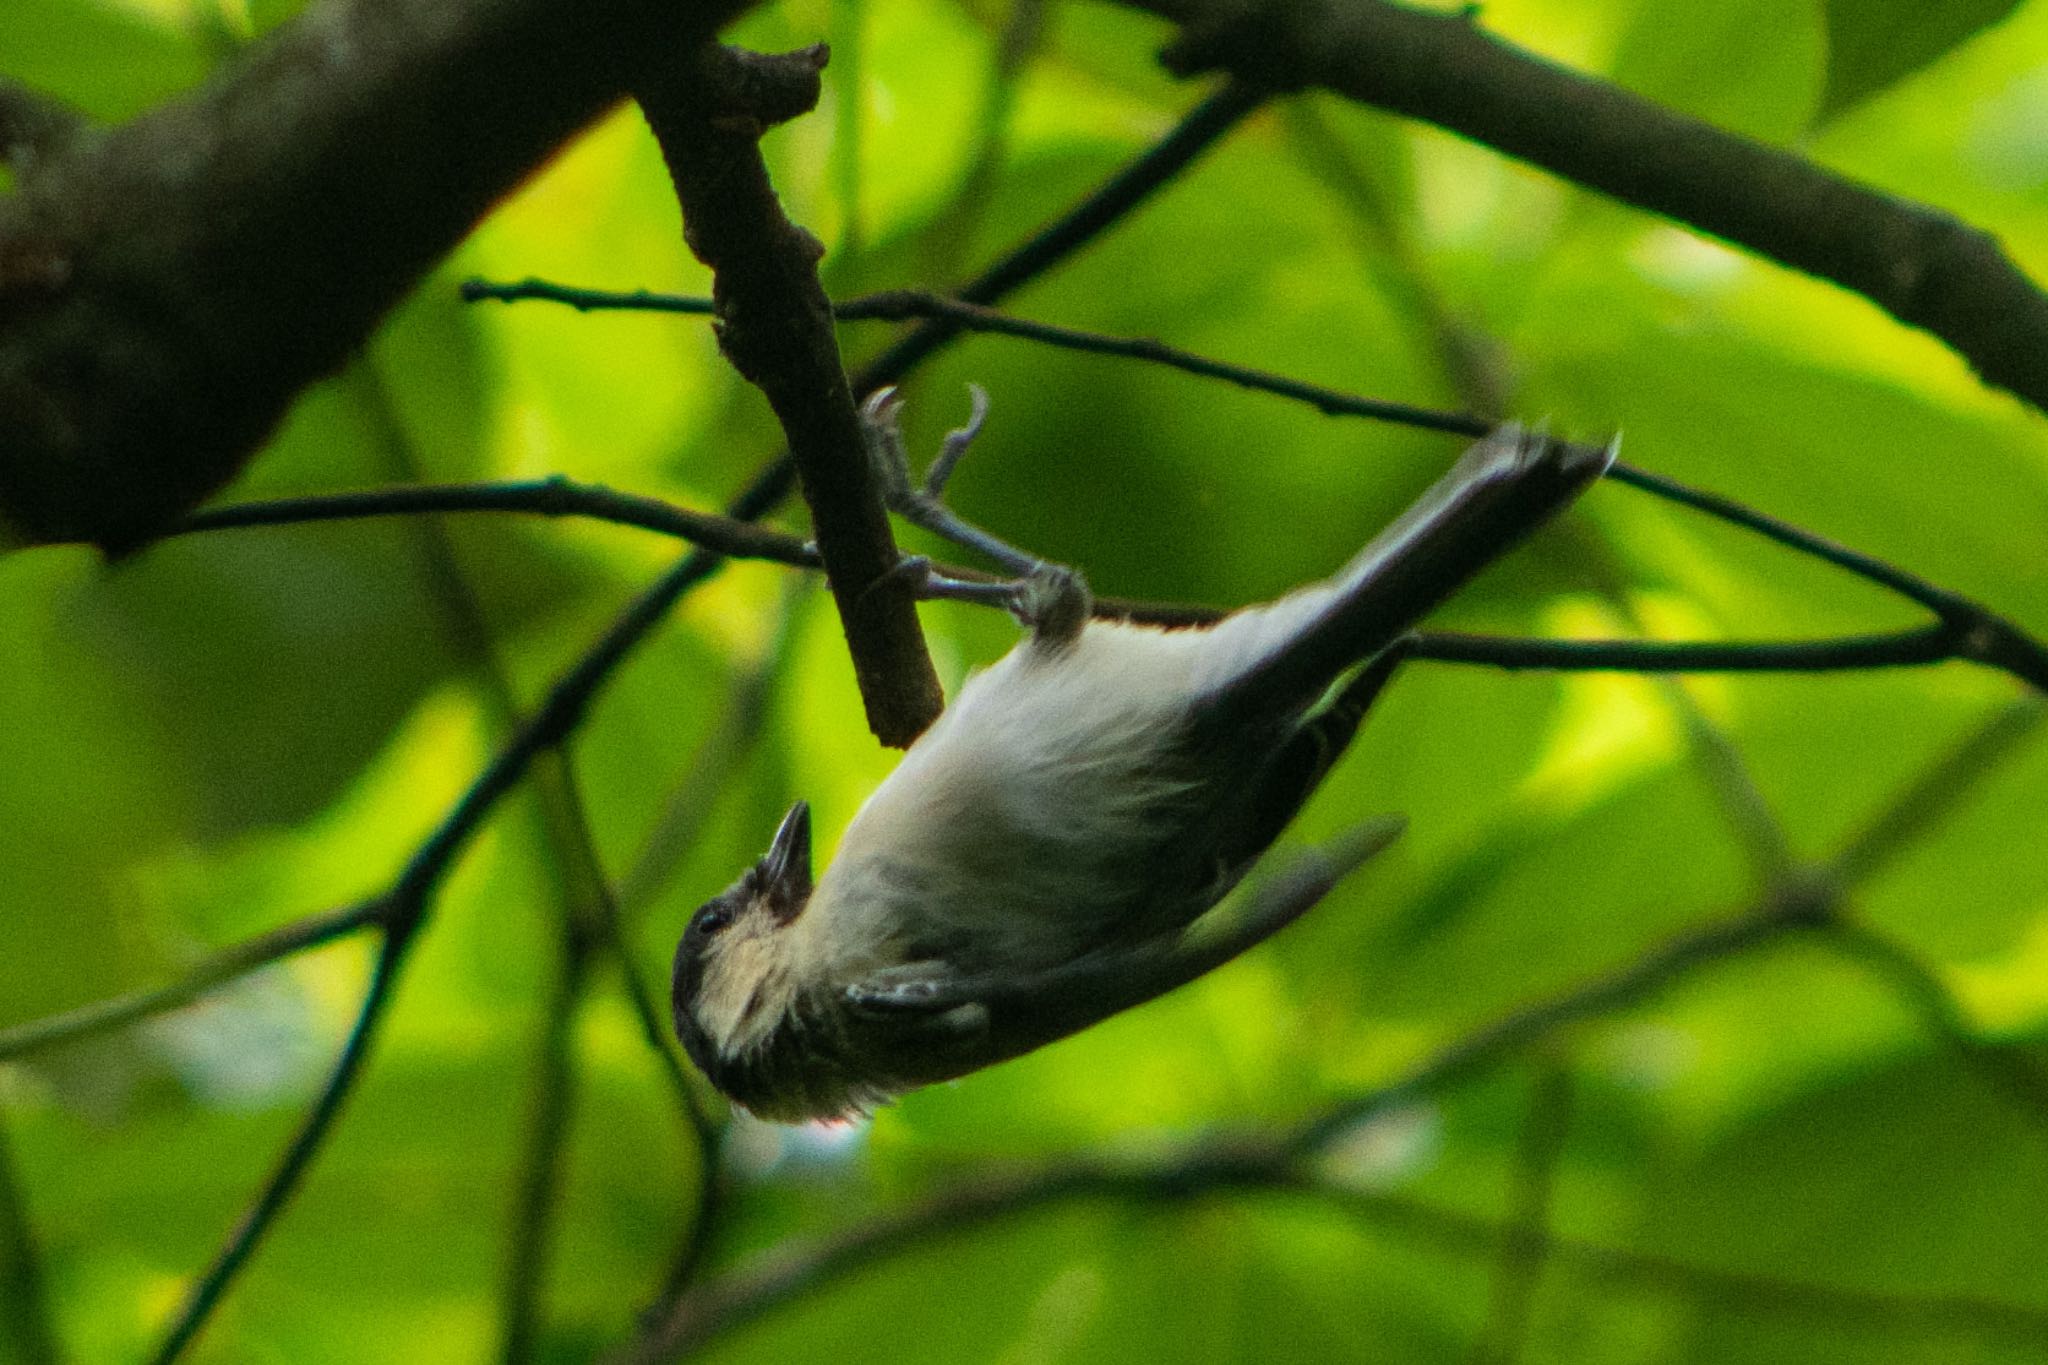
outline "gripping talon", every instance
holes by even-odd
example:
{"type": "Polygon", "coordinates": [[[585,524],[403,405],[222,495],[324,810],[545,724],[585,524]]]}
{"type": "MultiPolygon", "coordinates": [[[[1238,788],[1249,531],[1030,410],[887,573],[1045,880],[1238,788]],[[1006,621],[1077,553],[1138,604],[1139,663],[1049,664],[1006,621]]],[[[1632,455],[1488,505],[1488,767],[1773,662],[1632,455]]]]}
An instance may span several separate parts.
{"type": "Polygon", "coordinates": [[[884,485],[885,502],[892,508],[901,511],[915,496],[910,476],[907,450],[901,434],[899,419],[902,401],[895,386],[883,386],[872,393],[861,404],[860,419],[870,458],[884,485]]]}
{"type": "MultiPolygon", "coordinates": [[[[902,401],[893,387],[878,388],[862,402],[860,414],[869,454],[882,481],[888,507],[905,520],[955,544],[984,555],[1021,582],[1016,585],[993,585],[936,579],[928,570],[901,570],[926,573],[922,594],[1004,604],[1028,624],[1057,641],[1071,638],[1087,615],[1091,601],[1083,584],[1077,598],[1069,587],[1055,591],[1030,587],[1028,581],[1051,571],[1044,562],[954,515],[940,497],[957,464],[982,429],[989,410],[988,394],[978,385],[969,385],[971,408],[967,423],[947,435],[921,489],[911,482],[908,459],[899,423],[902,401]],[[1081,603],[1078,616],[1070,608],[1073,601],[1081,603]]],[[[1059,569],[1066,579],[1078,584],[1078,575],[1059,569]]],[[[883,581],[894,581],[894,571],[883,581]]]]}
{"type": "Polygon", "coordinates": [[[986,391],[980,385],[970,383],[968,387],[971,407],[969,419],[965,425],[950,432],[944,437],[940,451],[927,472],[924,490],[925,496],[934,500],[940,499],[957,463],[981,432],[989,410],[989,400],[986,391]]]}
{"type": "Polygon", "coordinates": [[[903,555],[888,569],[874,579],[860,594],[859,605],[864,606],[869,598],[879,591],[885,591],[894,585],[909,582],[913,596],[921,598],[928,596],[931,583],[938,577],[929,558],[923,555],[903,555]]]}

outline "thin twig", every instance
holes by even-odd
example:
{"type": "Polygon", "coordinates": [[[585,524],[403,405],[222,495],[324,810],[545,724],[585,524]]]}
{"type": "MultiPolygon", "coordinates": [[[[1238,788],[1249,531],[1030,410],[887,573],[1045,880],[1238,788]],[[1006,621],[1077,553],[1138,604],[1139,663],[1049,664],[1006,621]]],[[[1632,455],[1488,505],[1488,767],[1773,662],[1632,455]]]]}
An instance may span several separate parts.
{"type": "Polygon", "coordinates": [[[725,557],[764,560],[809,568],[819,567],[815,550],[799,538],[736,519],[688,509],[660,500],[554,476],[546,479],[467,484],[406,486],[245,502],[198,511],[171,531],[172,535],[374,517],[497,511],[555,517],[573,516],[639,528],[691,542],[725,557]]]}
{"type": "Polygon", "coordinates": [[[1753,532],[1769,540],[1852,573],[1924,607],[1944,621],[1954,623],[1973,623],[1989,615],[1981,606],[1900,567],[1795,526],[1717,494],[1700,490],[1638,467],[1616,465],[1608,474],[1615,480],[1753,532]]]}
{"type": "Polygon", "coordinates": [[[1550,998],[1520,1008],[1468,1032],[1394,1080],[1339,1103],[1295,1131],[1286,1144],[1290,1150],[1306,1153],[1323,1149],[1366,1120],[1408,1102],[1418,1096],[1493,1065],[1567,1025],[1638,1003],[1696,968],[1755,947],[1811,923],[1814,909],[1801,899],[1772,900],[1756,910],[1687,931],[1650,950],[1620,968],[1550,998]]]}
{"type": "Polygon", "coordinates": [[[519,1365],[534,1358],[561,1171],[561,1160],[575,1102],[578,1072],[573,1028],[586,991],[593,943],[583,926],[565,919],[556,961],[555,980],[541,1020],[541,1033],[509,1242],[510,1252],[500,1310],[499,1357],[509,1365],[519,1365]]]}
{"type": "MultiPolygon", "coordinates": [[[[1542,1254],[1560,1270],[1635,1290],[1650,1290],[1692,1301],[1726,1306],[1747,1316],[1777,1314],[1849,1321],[1891,1331],[1958,1332],[2037,1344],[2048,1331],[2048,1311],[2024,1305],[1969,1296],[1901,1294],[1843,1287],[1680,1261],[1656,1253],[1581,1242],[1546,1233],[1541,1238],[1542,1254]]],[[[1310,1192],[1365,1222],[1456,1253],[1483,1254],[1499,1244],[1500,1230],[1486,1219],[1399,1196],[1319,1183],[1310,1192]]]]}
{"type": "Polygon", "coordinates": [[[164,986],[100,1001],[0,1031],[0,1062],[89,1036],[118,1029],[155,1015],[177,1009],[253,971],[300,952],[315,948],[379,923],[383,910],[382,897],[305,918],[211,955],[178,980],[164,986]]]}
{"type": "MultiPolygon", "coordinates": [[[[1021,337],[1054,346],[1154,363],[1307,404],[1328,415],[1367,418],[1465,436],[1482,436],[1492,425],[1482,418],[1360,396],[1197,355],[1147,338],[1118,338],[1020,319],[982,307],[918,291],[888,291],[837,304],[835,313],[842,321],[870,317],[934,317],[962,328],[1021,337]]],[[[1899,567],[1736,502],[1620,461],[1609,470],[1609,478],[1730,523],[1879,585],[1933,612],[1948,629],[1948,647],[1941,657],[1967,659],[1997,668],[2048,692],[2048,646],[1980,604],[1899,567]]],[[[530,280],[504,286],[475,281],[464,287],[468,298],[541,299],[587,308],[645,306],[649,294],[608,294],[530,280]]],[[[1879,665],[1930,660],[1881,656],[1872,661],[1879,665]]],[[[695,311],[696,300],[670,299],[677,311],[695,311]]],[[[1870,666],[1827,662],[1828,667],[1870,666]]]]}
{"type": "Polygon", "coordinates": [[[389,1004],[417,922],[393,921],[387,927],[362,1005],[334,1067],[273,1172],[216,1257],[198,1281],[151,1359],[158,1365],[170,1365],[196,1337],[252,1252],[291,1198],[352,1089],[389,1004]]]}
{"type": "Polygon", "coordinates": [[[2048,1133],[2048,1070],[2017,1048],[2001,1046],[1980,1037],[1957,1001],[1936,973],[1901,944],[1864,923],[1838,916],[1827,925],[1823,940],[1880,976],[1913,1010],[1925,1028],[2004,1097],[2025,1111],[2038,1129],[2048,1133]]]}
{"type": "Polygon", "coordinates": [[[1950,813],[1987,773],[2036,732],[2048,711],[2048,705],[2037,696],[2026,696],[2003,705],[1945,755],[1932,764],[1895,797],[1832,858],[1828,873],[1845,889],[1863,885],[1950,813]]]}
{"type": "Polygon", "coordinates": [[[1618,671],[1656,673],[1789,672],[1859,671],[1885,667],[1922,666],[1960,659],[1953,646],[1953,632],[1939,625],[1884,634],[1846,636],[1816,641],[1735,641],[1689,642],[1610,640],[1527,639],[1449,632],[1418,633],[1408,657],[1514,670],[1581,671],[1618,671]]]}
{"type": "MultiPolygon", "coordinates": [[[[811,568],[818,564],[813,546],[786,533],[558,477],[534,481],[380,489],[235,504],[195,514],[177,533],[358,518],[481,511],[588,517],[689,539],[715,554],[811,568]]],[[[1960,659],[2002,668],[2005,664],[1967,652],[1967,630],[1941,624],[1889,633],[1847,636],[1817,641],[1729,641],[1699,642],[1523,639],[1450,632],[1425,632],[1416,636],[1409,657],[1515,670],[1669,672],[1816,672],[1927,665],[1960,659]]],[[[1224,609],[1101,596],[1094,602],[1098,617],[1172,626],[1204,624],[1228,614],[1224,609]]],[[[943,576],[977,582],[992,576],[969,566],[937,565],[943,576]]]]}
{"type": "MultiPolygon", "coordinates": [[[[687,1357],[711,1342],[890,1258],[930,1248],[996,1221],[1022,1218],[1058,1206],[1092,1199],[1167,1206],[1233,1193],[1261,1193],[1333,1204],[1360,1220],[1464,1255],[1487,1256],[1499,1247],[1503,1228],[1490,1220],[1383,1193],[1360,1191],[1307,1176],[1285,1153],[1267,1149],[1231,1154],[1201,1147],[1176,1158],[1137,1168],[1085,1162],[1053,1166],[1033,1175],[961,1186],[901,1212],[878,1216],[804,1248],[779,1248],[698,1289],[609,1360],[610,1365],[640,1365],[687,1357]]],[[[2048,1327],[2048,1312],[2016,1304],[1960,1296],[1887,1294],[1691,1264],[1651,1253],[1570,1240],[1540,1232],[1540,1254],[1568,1271],[1632,1287],[1737,1305],[1751,1312],[1832,1317],[1905,1329],[1949,1329],[2035,1342],[2048,1327]]]]}
{"type": "MultiPolygon", "coordinates": [[[[925,319],[946,324],[952,331],[1011,336],[1062,349],[1145,362],[1308,404],[1327,415],[1361,417],[1463,436],[1482,437],[1493,425],[1485,419],[1409,404],[1366,397],[1207,357],[1149,338],[1124,338],[1022,318],[965,300],[917,290],[900,289],[874,293],[835,303],[832,311],[839,322],[925,319]]],[[[564,304],[580,311],[635,310],[698,314],[712,311],[707,298],[587,289],[530,278],[513,284],[471,280],[462,287],[466,300],[543,301],[564,304]]]]}

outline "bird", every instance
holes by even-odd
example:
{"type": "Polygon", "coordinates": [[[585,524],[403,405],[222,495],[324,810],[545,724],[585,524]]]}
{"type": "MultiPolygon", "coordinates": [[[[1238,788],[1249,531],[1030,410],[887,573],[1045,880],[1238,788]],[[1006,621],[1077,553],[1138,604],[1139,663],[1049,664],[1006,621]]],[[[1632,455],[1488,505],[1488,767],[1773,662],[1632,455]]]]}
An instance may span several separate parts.
{"type": "MultiPolygon", "coordinates": [[[[1030,632],[998,662],[973,676],[853,816],[829,865],[813,879],[810,806],[799,800],[782,820],[765,855],[690,917],[674,956],[671,1004],[676,1035],[693,1062],[722,1093],[759,1118],[786,1123],[857,1118],[913,1090],[1023,1054],[1179,986],[1270,936],[1399,832],[1399,819],[1377,819],[1274,879],[1232,923],[1211,914],[1268,851],[1350,742],[1421,618],[1604,474],[1619,447],[1570,443],[1509,422],[1493,428],[1335,575],[1203,626],[1176,629],[1096,617],[1083,576],[1016,552],[942,511],[935,494],[986,410],[978,389],[974,417],[934,464],[929,498],[909,493],[891,397],[869,402],[870,446],[894,455],[897,510],[922,509],[941,533],[1004,555],[1020,576],[998,590],[1030,632]]],[[[989,596],[987,585],[945,582],[929,595],[989,596]]]]}

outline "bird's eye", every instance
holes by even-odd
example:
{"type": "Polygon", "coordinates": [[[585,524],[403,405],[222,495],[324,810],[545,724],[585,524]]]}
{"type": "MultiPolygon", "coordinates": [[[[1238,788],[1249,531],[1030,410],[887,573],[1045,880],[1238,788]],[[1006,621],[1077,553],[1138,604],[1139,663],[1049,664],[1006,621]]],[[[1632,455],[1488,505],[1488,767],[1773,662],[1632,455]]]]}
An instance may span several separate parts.
{"type": "Polygon", "coordinates": [[[734,905],[722,898],[707,903],[699,908],[690,922],[690,929],[703,936],[712,935],[728,927],[734,918],[734,905]]]}

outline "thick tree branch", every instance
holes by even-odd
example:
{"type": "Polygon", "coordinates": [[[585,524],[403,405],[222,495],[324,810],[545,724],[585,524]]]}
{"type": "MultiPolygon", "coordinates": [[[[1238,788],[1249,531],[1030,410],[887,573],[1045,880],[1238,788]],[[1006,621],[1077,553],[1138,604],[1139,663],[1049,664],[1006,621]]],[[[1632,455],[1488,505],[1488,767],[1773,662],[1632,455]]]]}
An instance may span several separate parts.
{"type": "Polygon", "coordinates": [[[0,77],[0,162],[22,178],[34,172],[39,162],[59,151],[68,140],[86,126],[85,120],[73,109],[5,77],[0,77]]]}
{"type": "Polygon", "coordinates": [[[2018,269],[1993,236],[1944,212],[1864,186],[1788,152],[1719,130],[1610,84],[1587,78],[1490,36],[1472,18],[1372,0],[1120,0],[1183,26],[1166,59],[1182,73],[1218,68],[1283,90],[1318,85],[1361,102],[1432,123],[1624,202],[1664,216],[1866,296],[1903,322],[1930,332],[1962,355],[1985,381],[2048,409],[2048,298],[2018,269]]]}
{"type": "Polygon", "coordinates": [[[321,0],[209,84],[119,127],[64,137],[0,203],[0,522],[32,540],[90,540],[121,549],[146,539],[226,482],[264,439],[305,384],[335,371],[386,312],[502,196],[582,126],[620,99],[654,59],[671,60],[739,11],[744,0],[442,0],[321,0]]]}
{"type": "Polygon", "coordinates": [[[812,107],[825,57],[822,47],[773,58],[707,44],[672,76],[645,79],[636,93],[674,179],[690,247],[713,271],[719,344],[739,372],[763,391],[784,429],[839,614],[871,730],[882,743],[904,748],[936,718],[944,701],[919,628],[910,582],[889,577],[900,559],[836,340],[830,307],[816,271],[822,244],[786,217],[771,185],[757,142],[764,128],[812,107]]]}

